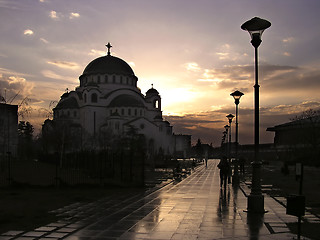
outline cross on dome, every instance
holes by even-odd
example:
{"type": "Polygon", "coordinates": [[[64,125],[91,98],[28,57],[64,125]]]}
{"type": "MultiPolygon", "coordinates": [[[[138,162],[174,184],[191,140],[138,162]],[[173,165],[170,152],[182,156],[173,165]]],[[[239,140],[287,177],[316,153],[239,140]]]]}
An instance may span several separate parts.
{"type": "Polygon", "coordinates": [[[108,49],[107,55],[110,56],[110,50],[112,46],[110,43],[109,41],[107,45],[105,45],[108,49]]]}

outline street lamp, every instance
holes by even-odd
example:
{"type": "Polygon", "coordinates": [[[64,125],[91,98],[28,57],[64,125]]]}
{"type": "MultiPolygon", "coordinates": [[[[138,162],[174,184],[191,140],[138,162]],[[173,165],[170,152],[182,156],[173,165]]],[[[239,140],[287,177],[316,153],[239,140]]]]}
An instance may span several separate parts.
{"type": "Polygon", "coordinates": [[[235,165],[233,178],[234,182],[233,180],[234,183],[238,183],[239,178],[238,173],[238,137],[238,104],[239,106],[241,96],[245,95],[241,92],[237,90],[236,91],[230,94],[234,99],[235,100],[236,110],[236,126],[235,143],[235,165]]]}
{"type": "Polygon", "coordinates": [[[252,164],[253,171],[252,174],[252,183],[251,192],[249,196],[248,195],[247,210],[248,212],[263,213],[265,212],[264,207],[264,198],[261,192],[261,162],[259,156],[259,94],[258,73],[258,48],[262,41],[261,38],[263,31],[271,26],[271,24],[269,21],[256,17],[255,17],[241,25],[241,29],[248,31],[251,37],[251,42],[255,50],[255,83],[254,88],[255,92],[254,96],[255,100],[255,111],[254,137],[254,143],[255,149],[254,160],[252,164]]]}
{"type": "Polygon", "coordinates": [[[228,118],[229,122],[230,129],[229,134],[229,143],[231,143],[231,126],[232,120],[234,117],[234,115],[230,114],[226,116],[228,118]]]}

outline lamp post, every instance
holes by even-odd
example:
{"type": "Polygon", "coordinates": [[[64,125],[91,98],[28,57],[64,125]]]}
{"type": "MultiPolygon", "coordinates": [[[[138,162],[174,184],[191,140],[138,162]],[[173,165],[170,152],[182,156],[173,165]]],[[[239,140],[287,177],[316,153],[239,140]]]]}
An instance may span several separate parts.
{"type": "MultiPolygon", "coordinates": [[[[228,142],[229,149],[228,153],[229,157],[228,155],[230,165],[231,165],[232,153],[231,155],[232,150],[231,141],[232,136],[231,133],[231,126],[232,120],[234,117],[234,115],[230,114],[226,116],[228,118],[230,130],[229,128],[229,144],[228,142]]],[[[231,182],[232,169],[230,167],[230,170],[228,174],[228,183],[232,183],[231,182]]]]}
{"type": "Polygon", "coordinates": [[[226,155],[228,158],[229,153],[228,155],[229,148],[228,150],[229,146],[229,141],[228,132],[230,128],[230,126],[228,125],[226,125],[224,126],[227,140],[226,143],[226,155]]]}
{"type": "Polygon", "coordinates": [[[264,206],[264,198],[261,192],[261,163],[259,155],[259,94],[258,73],[258,48],[262,41],[261,38],[263,31],[271,26],[271,24],[269,21],[256,17],[255,17],[241,25],[241,29],[248,31],[251,37],[251,43],[255,49],[255,74],[254,97],[255,101],[254,102],[255,112],[254,116],[255,121],[254,126],[254,144],[255,148],[254,155],[254,160],[252,164],[253,171],[252,174],[252,186],[250,195],[248,196],[247,209],[248,212],[261,213],[265,213],[264,206]]]}
{"type": "Polygon", "coordinates": [[[245,95],[241,92],[237,90],[237,91],[234,92],[230,94],[234,99],[235,100],[236,110],[236,125],[235,142],[235,165],[233,179],[233,183],[238,183],[239,179],[238,168],[238,146],[239,142],[238,137],[238,104],[239,106],[241,96],[245,95]]]}

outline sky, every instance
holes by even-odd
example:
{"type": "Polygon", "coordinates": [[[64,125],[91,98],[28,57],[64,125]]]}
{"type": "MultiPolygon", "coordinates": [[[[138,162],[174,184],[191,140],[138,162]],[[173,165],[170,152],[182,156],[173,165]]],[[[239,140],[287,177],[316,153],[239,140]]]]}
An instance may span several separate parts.
{"type": "MultiPolygon", "coordinates": [[[[199,137],[202,142],[219,146],[223,135],[224,127],[228,123],[226,116],[230,113],[235,115],[235,105],[230,93],[238,89],[244,93],[239,103],[239,144],[252,144],[254,132],[254,49],[251,44],[249,34],[240,28],[243,23],[256,16],[270,21],[272,25],[262,34],[262,42],[258,50],[259,61],[260,109],[260,143],[273,143],[274,133],[266,131],[266,128],[287,122],[295,116],[308,109],[319,109],[320,105],[320,19],[319,15],[320,0],[268,0],[264,1],[246,0],[89,0],[0,0],[0,94],[7,103],[19,105],[20,116],[18,120],[29,121],[39,130],[43,122],[50,114],[51,109],[66,89],[73,90],[79,85],[79,78],[87,64],[96,58],[105,55],[107,50],[105,46],[109,41],[112,45],[111,54],[129,63],[138,79],[138,86],[144,94],[153,85],[161,95],[163,115],[171,124],[175,134],[190,134],[194,143],[199,137]]],[[[235,132],[233,120],[232,135],[235,132]]]]}

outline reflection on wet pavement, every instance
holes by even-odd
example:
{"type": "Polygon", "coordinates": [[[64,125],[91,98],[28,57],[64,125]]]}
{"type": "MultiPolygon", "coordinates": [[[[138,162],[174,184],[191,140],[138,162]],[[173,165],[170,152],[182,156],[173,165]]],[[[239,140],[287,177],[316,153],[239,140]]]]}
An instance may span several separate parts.
{"type": "Polygon", "coordinates": [[[2,235],[0,239],[66,239],[70,240],[105,239],[224,239],[293,239],[287,227],[283,227],[284,222],[283,217],[287,221],[295,221],[295,218],[291,218],[283,212],[283,206],[266,198],[266,205],[270,210],[266,215],[254,215],[243,212],[247,202],[244,193],[230,184],[225,188],[220,189],[219,182],[219,174],[216,160],[210,160],[207,168],[201,167],[189,177],[176,184],[169,184],[153,192],[125,193],[118,197],[106,198],[87,205],[76,205],[67,207],[60,211],[61,216],[66,215],[61,221],[39,228],[34,231],[25,233],[20,232],[16,235],[2,235]],[[277,225],[282,232],[275,232],[277,225]]]}

